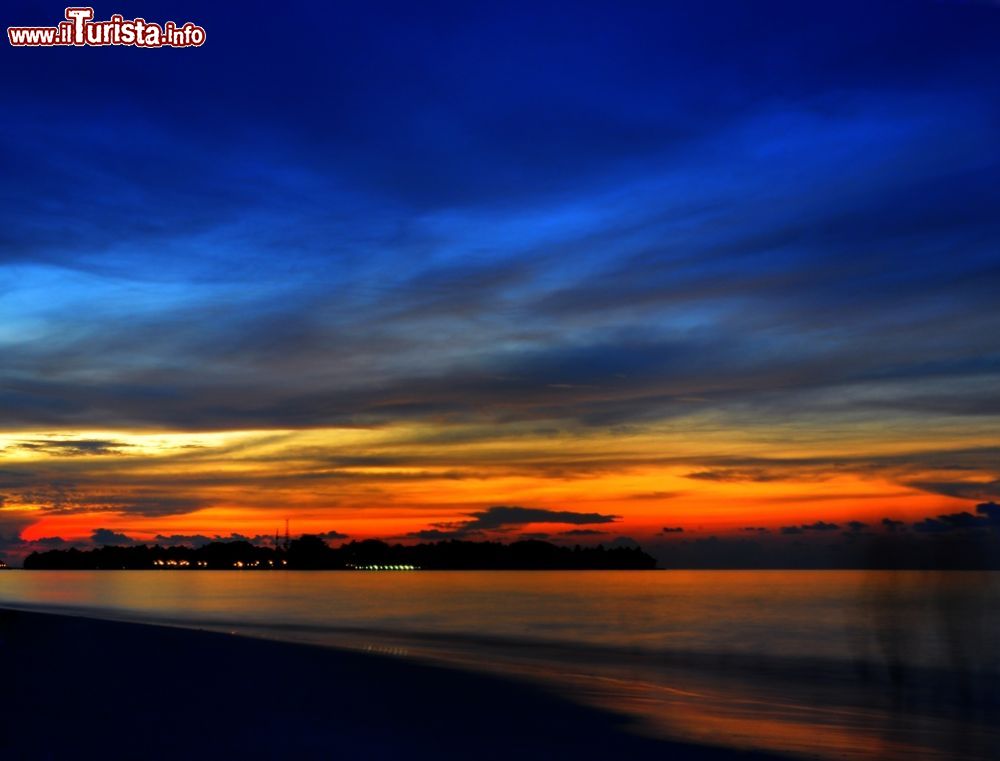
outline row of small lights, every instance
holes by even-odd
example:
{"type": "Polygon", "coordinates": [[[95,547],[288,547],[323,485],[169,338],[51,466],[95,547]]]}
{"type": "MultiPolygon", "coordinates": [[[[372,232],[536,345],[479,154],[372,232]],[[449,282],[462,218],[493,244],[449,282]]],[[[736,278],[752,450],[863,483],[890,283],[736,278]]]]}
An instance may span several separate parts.
{"type": "MultiPolygon", "coordinates": [[[[260,560],[256,560],[252,562],[237,561],[233,563],[233,568],[258,568],[262,565],[260,560]]],[[[275,560],[267,560],[268,567],[274,568],[275,564],[275,560]]],[[[287,566],[287,560],[280,560],[280,566],[287,566]]]]}
{"type": "MultiPolygon", "coordinates": [[[[418,566],[397,564],[387,565],[375,565],[360,566],[349,565],[353,570],[376,571],[402,571],[419,570],[418,566]]],[[[191,562],[187,560],[158,560],[153,561],[153,565],[159,567],[191,567],[191,562]]],[[[252,569],[261,567],[261,560],[256,560],[251,562],[235,561],[231,567],[239,569],[248,568],[252,569]]],[[[194,566],[204,568],[208,567],[208,561],[196,561],[194,566]]],[[[267,560],[267,567],[274,568],[275,560],[267,560]]],[[[287,566],[287,560],[280,560],[280,566],[287,566]]]]}
{"type": "MultiPolygon", "coordinates": [[[[153,565],[159,567],[191,567],[192,563],[187,560],[166,560],[158,559],[153,561],[153,565]]],[[[236,561],[232,565],[233,568],[259,568],[262,563],[258,560],[251,562],[236,561]]],[[[194,567],[208,568],[208,561],[201,560],[194,563],[194,567]]],[[[268,567],[274,567],[276,563],[272,560],[267,560],[268,567]]],[[[287,566],[287,561],[282,559],[281,566],[287,566]]]]}

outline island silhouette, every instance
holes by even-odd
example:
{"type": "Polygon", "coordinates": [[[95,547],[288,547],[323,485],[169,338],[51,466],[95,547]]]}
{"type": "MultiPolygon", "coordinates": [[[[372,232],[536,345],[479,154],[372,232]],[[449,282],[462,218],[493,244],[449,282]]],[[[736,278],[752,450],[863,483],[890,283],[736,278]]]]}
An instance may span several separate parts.
{"type": "Polygon", "coordinates": [[[306,534],[271,547],[256,545],[247,541],[213,542],[200,547],[147,545],[123,546],[108,545],[90,550],[69,549],[30,553],[24,560],[24,568],[30,570],[359,570],[385,571],[424,570],[648,570],[656,568],[656,560],[637,546],[566,547],[539,540],[523,540],[509,543],[451,540],[413,545],[392,544],[376,539],[348,542],[334,549],[319,536],[306,534]]]}

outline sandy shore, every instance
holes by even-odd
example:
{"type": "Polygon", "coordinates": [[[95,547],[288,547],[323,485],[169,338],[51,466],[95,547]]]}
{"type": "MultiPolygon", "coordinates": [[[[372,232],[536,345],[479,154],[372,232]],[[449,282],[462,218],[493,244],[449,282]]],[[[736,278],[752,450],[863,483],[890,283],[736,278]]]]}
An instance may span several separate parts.
{"type": "Polygon", "coordinates": [[[379,656],[180,629],[0,610],[0,730],[0,757],[7,759],[203,759],[693,759],[709,761],[762,760],[764,756],[647,739],[631,734],[625,718],[574,704],[525,684],[379,656]]]}

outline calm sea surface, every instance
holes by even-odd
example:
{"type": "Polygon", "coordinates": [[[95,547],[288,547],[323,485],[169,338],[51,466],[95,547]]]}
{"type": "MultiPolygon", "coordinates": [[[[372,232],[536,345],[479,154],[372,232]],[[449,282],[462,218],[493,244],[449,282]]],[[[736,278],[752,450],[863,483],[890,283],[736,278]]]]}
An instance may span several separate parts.
{"type": "Polygon", "coordinates": [[[366,650],[390,656],[416,658],[542,682],[567,696],[633,716],[638,731],[699,741],[773,749],[807,757],[877,759],[992,759],[1000,757],[997,727],[1000,615],[1000,574],[965,572],[532,572],[5,572],[0,573],[0,605],[191,627],[366,650]]]}

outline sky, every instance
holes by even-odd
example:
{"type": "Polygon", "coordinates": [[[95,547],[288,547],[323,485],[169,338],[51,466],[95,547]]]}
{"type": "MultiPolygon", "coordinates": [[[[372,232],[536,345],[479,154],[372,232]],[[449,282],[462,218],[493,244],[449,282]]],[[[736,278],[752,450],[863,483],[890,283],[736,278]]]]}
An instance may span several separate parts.
{"type": "MultiPolygon", "coordinates": [[[[641,544],[667,554],[672,543],[752,532],[779,541],[843,541],[855,532],[997,520],[987,504],[1000,497],[1000,139],[1000,6],[990,2],[687,3],[216,3],[130,1],[95,5],[95,15],[195,22],[206,29],[205,45],[190,49],[0,48],[0,551],[13,561],[32,549],[92,543],[273,536],[275,530],[400,541],[453,537],[641,544]]],[[[64,7],[48,1],[4,3],[3,25],[55,25],[64,7]]]]}

